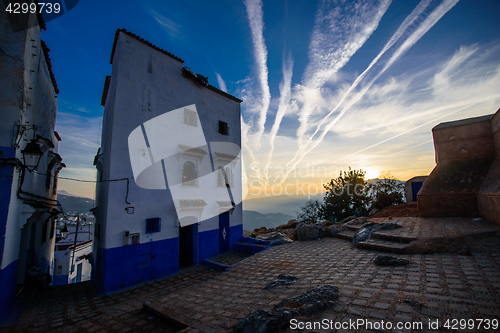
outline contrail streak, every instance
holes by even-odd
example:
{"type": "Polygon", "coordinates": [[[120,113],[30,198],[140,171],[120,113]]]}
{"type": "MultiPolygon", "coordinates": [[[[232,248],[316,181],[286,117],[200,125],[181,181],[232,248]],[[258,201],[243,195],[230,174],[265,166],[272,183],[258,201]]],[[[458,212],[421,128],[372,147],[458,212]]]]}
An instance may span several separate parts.
{"type": "Polygon", "coordinates": [[[389,7],[391,0],[382,0],[378,7],[372,6],[373,1],[361,2],[352,5],[344,4],[345,11],[351,10],[356,12],[353,16],[346,17],[341,11],[340,6],[336,6],[330,9],[326,8],[326,1],[318,11],[309,49],[310,62],[305,70],[303,92],[306,96],[299,118],[300,124],[297,133],[299,151],[303,144],[303,139],[308,126],[308,120],[315,108],[315,103],[320,93],[320,88],[338,72],[364,44],[377,28],[382,17],[389,7]]]}
{"type": "Polygon", "coordinates": [[[428,6],[432,0],[422,0],[415,8],[405,19],[390,39],[384,46],[380,52],[372,61],[369,65],[356,79],[353,84],[349,87],[348,91],[344,94],[339,102],[335,108],[321,120],[315,131],[308,140],[312,140],[328,117],[335,112],[336,112],[339,107],[345,100],[352,90],[356,88],[366,75],[367,73],[378,61],[403,35],[406,31],[415,21],[423,12],[428,6]]]}
{"type": "Polygon", "coordinates": [[[268,54],[263,35],[264,24],[263,19],[262,0],[245,0],[245,4],[247,11],[248,18],[251,30],[252,38],[254,49],[254,55],[257,68],[259,81],[262,92],[262,102],[261,109],[257,123],[257,132],[256,143],[257,151],[260,147],[260,143],[265,127],[266,118],[270,103],[271,97],[268,81],[267,54],[268,54]]]}
{"type": "Polygon", "coordinates": [[[265,184],[268,185],[268,170],[271,163],[272,156],[274,151],[274,144],[275,138],[277,134],[282,120],[288,108],[290,102],[291,96],[291,84],[293,73],[293,69],[294,63],[289,53],[288,59],[283,62],[283,80],[280,84],[280,99],[278,108],[274,123],[270,132],[270,150],[264,170],[265,184]]]}
{"type": "Polygon", "coordinates": [[[292,163],[292,166],[282,178],[280,183],[284,182],[289,174],[306,155],[318,145],[320,144],[329,131],[343,116],[351,107],[363,97],[377,79],[397,60],[403,55],[433,26],[438,22],[440,18],[446,14],[459,0],[444,0],[440,5],[436,7],[426,19],[422,23],[403,43],[395,52],[381,71],[371,80],[369,84],[356,94],[335,118],[327,126],[316,141],[308,141],[308,146],[305,150],[300,148],[293,160],[286,165],[288,166],[292,163]]]}

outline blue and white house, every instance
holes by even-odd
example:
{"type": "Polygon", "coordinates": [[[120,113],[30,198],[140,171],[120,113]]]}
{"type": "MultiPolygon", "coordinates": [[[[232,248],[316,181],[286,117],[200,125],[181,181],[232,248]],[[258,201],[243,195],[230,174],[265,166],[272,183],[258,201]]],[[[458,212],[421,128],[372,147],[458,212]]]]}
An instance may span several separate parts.
{"type": "Polygon", "coordinates": [[[183,60],[120,28],[116,33],[111,55],[112,75],[106,77],[102,100],[104,111],[101,147],[94,161],[97,169],[96,206],[93,210],[96,220],[94,238],[94,260],[93,275],[102,292],[108,292],[177,272],[183,266],[200,264],[202,260],[228,251],[242,235],[242,200],[246,192],[242,186],[241,131],[240,100],[208,84],[208,79],[183,66],[183,60]]]}
{"type": "Polygon", "coordinates": [[[45,28],[42,19],[35,14],[30,15],[28,24],[31,28],[17,31],[12,27],[5,12],[0,12],[0,108],[0,286],[0,319],[4,318],[13,307],[16,299],[16,291],[21,289],[26,284],[45,286],[50,282],[53,269],[53,256],[55,237],[55,219],[60,211],[57,205],[57,175],[64,166],[62,159],[58,154],[59,135],[54,130],[56,121],[58,88],[52,71],[47,46],[40,39],[40,30],[45,28]]]}

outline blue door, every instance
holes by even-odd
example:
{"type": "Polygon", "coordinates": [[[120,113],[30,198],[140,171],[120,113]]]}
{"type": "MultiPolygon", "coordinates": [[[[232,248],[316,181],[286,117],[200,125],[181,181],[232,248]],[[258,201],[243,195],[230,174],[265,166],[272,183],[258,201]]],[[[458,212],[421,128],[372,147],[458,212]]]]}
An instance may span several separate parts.
{"type": "Polygon", "coordinates": [[[229,251],[229,214],[230,213],[226,212],[219,215],[219,253],[223,253],[229,251]]]}
{"type": "Polygon", "coordinates": [[[412,184],[411,182],[412,188],[412,193],[413,201],[417,201],[417,195],[423,184],[423,182],[413,182],[412,184]]]}

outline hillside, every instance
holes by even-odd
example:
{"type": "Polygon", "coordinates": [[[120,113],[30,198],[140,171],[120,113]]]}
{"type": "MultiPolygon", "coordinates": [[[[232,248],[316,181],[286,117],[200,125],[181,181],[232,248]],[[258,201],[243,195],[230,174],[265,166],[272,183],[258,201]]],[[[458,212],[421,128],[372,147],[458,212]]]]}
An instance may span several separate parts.
{"type": "Polygon", "coordinates": [[[61,204],[65,212],[85,213],[89,211],[90,209],[94,207],[94,200],[89,198],[73,196],[74,195],[66,195],[58,193],[57,199],[61,204]]]}
{"type": "Polygon", "coordinates": [[[289,220],[295,218],[292,216],[280,213],[272,213],[262,214],[256,211],[243,210],[243,229],[250,231],[254,230],[255,228],[259,228],[263,226],[267,228],[273,228],[279,225],[287,223],[289,220]]]}

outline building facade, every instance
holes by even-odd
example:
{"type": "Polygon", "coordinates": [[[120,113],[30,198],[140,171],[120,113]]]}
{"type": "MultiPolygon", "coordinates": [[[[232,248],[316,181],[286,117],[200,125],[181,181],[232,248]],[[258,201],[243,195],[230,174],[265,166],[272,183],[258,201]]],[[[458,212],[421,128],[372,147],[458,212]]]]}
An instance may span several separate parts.
{"type": "Polygon", "coordinates": [[[57,174],[64,166],[58,152],[58,144],[61,139],[54,130],[56,121],[58,88],[52,71],[47,47],[40,37],[40,30],[45,28],[42,19],[35,14],[29,15],[29,20],[38,20],[40,24],[29,21],[32,28],[14,32],[6,13],[2,12],[0,16],[0,101],[1,120],[0,125],[0,254],[1,258],[0,277],[0,320],[11,310],[15,302],[17,288],[23,284],[40,282],[33,275],[40,277],[45,273],[44,284],[48,283],[47,274],[52,274],[55,225],[55,218],[59,212],[56,199],[57,189],[57,174]],[[30,161],[39,161],[37,165],[29,166],[30,161]]]}
{"type": "Polygon", "coordinates": [[[183,66],[183,60],[157,47],[125,30],[117,30],[111,54],[112,74],[106,78],[102,101],[104,111],[101,147],[94,162],[97,168],[96,208],[92,211],[96,217],[94,244],[94,278],[104,293],[177,272],[184,265],[198,264],[204,259],[227,251],[242,235],[242,190],[241,186],[242,164],[240,150],[241,143],[240,100],[208,84],[208,79],[183,66]]]}

